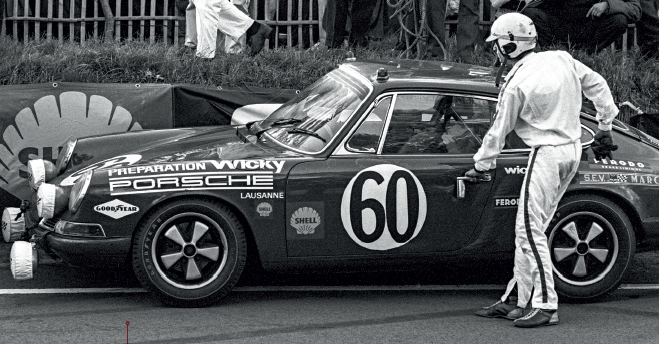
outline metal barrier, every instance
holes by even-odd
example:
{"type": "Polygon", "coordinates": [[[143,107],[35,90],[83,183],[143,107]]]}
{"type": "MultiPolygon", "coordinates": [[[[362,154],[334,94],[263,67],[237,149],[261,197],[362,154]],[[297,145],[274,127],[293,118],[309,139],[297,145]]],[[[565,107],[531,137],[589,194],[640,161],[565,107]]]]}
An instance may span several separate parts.
{"type": "MultiPolygon", "coordinates": [[[[5,0],[5,8],[0,35],[10,36],[15,40],[25,41],[34,40],[83,42],[91,38],[98,39],[110,34],[115,40],[164,41],[175,44],[182,44],[185,28],[185,13],[177,8],[175,0],[5,0]],[[102,3],[107,4],[107,8],[112,14],[110,21],[115,24],[105,28],[107,18],[104,14],[102,3]]],[[[320,25],[318,0],[251,0],[250,17],[265,22],[274,27],[277,39],[273,43],[273,47],[302,45],[308,46],[319,39],[320,25]]]]}
{"type": "MultiPolygon", "coordinates": [[[[34,40],[83,42],[89,39],[110,38],[117,40],[162,41],[178,45],[183,43],[185,27],[185,13],[177,8],[176,3],[182,0],[5,0],[5,8],[0,35],[11,36],[14,40],[27,41],[34,40]],[[104,15],[105,11],[113,12],[109,19],[104,15]]],[[[294,46],[308,47],[319,41],[324,33],[320,24],[324,5],[328,0],[251,0],[250,17],[273,26],[275,30],[274,42],[268,42],[267,47],[294,46]]],[[[623,51],[637,45],[635,27],[632,23],[619,44],[623,51]]],[[[481,1],[479,26],[484,27],[490,25],[494,19],[493,11],[485,6],[486,1],[481,1]]],[[[457,20],[446,20],[447,29],[455,26],[457,20]]]]}

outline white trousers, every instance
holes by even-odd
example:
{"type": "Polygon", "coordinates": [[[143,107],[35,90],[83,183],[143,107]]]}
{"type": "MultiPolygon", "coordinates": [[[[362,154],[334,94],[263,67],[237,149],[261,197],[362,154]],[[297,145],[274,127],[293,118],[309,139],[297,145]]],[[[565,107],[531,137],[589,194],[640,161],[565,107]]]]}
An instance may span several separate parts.
{"type": "Polygon", "coordinates": [[[505,301],[516,284],[518,291],[518,307],[525,307],[530,300],[533,308],[537,308],[554,310],[558,308],[558,298],[554,288],[554,283],[551,258],[547,243],[546,231],[559,202],[576,173],[582,153],[581,142],[574,143],[558,146],[541,146],[533,149],[529,159],[527,170],[522,187],[516,219],[515,236],[516,234],[513,276],[501,300],[505,301]]]}
{"type": "Polygon", "coordinates": [[[186,40],[185,45],[195,47],[196,45],[196,56],[204,58],[214,58],[216,49],[217,39],[217,29],[235,41],[239,40],[246,32],[254,22],[249,16],[242,12],[233,4],[228,0],[191,0],[186,10],[186,40]]]}

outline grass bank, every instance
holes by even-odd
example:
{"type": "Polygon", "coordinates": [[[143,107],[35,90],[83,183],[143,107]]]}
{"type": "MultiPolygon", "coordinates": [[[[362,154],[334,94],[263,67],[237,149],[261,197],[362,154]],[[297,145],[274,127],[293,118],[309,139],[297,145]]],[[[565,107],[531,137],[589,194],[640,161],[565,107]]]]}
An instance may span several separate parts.
{"type": "MultiPolygon", "coordinates": [[[[112,42],[88,41],[83,44],[46,42],[24,44],[0,38],[0,85],[9,85],[52,82],[129,83],[165,83],[169,84],[186,83],[228,87],[251,86],[302,89],[343,61],[344,52],[335,50],[302,50],[293,48],[264,51],[255,57],[243,55],[227,55],[220,53],[214,60],[200,60],[187,55],[183,48],[160,43],[152,44],[140,42],[112,42]]],[[[629,101],[647,112],[659,112],[659,59],[644,60],[636,51],[624,52],[604,51],[597,55],[588,55],[580,51],[571,51],[574,57],[603,75],[608,82],[617,101],[629,101]]],[[[369,48],[355,51],[357,59],[390,59],[398,57],[398,52],[391,50],[396,42],[394,37],[372,44],[369,48]]],[[[490,65],[493,57],[489,51],[478,53],[475,59],[480,65],[490,65]]],[[[455,54],[454,40],[449,42],[449,61],[455,54]]]]}

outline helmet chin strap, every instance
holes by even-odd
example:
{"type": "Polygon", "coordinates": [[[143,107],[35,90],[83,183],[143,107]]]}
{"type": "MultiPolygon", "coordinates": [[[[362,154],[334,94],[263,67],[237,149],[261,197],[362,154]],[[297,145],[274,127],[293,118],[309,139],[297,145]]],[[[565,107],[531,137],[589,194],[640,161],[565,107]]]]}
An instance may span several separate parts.
{"type": "Polygon", "coordinates": [[[496,56],[495,64],[496,66],[496,60],[500,61],[500,65],[496,75],[495,83],[495,87],[499,87],[501,78],[504,70],[505,70],[508,59],[508,55],[501,51],[501,48],[497,40],[497,42],[495,42],[496,56]]]}
{"type": "Polygon", "coordinates": [[[496,76],[495,83],[495,87],[497,87],[498,88],[500,84],[500,80],[502,76],[504,70],[505,70],[508,59],[508,58],[504,56],[504,59],[501,63],[498,69],[496,76]]]}

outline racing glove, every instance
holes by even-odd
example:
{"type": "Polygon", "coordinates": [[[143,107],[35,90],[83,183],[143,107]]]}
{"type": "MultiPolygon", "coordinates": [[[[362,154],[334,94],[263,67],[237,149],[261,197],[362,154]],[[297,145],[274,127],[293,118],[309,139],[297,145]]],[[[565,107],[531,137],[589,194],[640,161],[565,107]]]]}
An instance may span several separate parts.
{"type": "Polygon", "coordinates": [[[485,173],[485,171],[480,171],[475,168],[472,168],[472,169],[466,172],[465,173],[465,177],[471,178],[468,181],[472,183],[476,183],[484,179],[485,173]]]}
{"type": "Polygon", "coordinates": [[[612,159],[611,152],[617,150],[618,146],[613,143],[613,138],[610,131],[606,131],[598,130],[594,138],[594,141],[591,146],[596,159],[600,160],[604,158],[612,159]]]}

